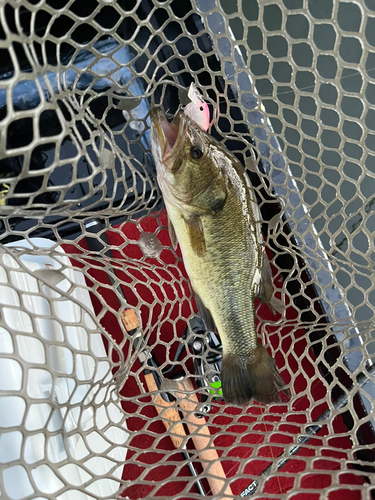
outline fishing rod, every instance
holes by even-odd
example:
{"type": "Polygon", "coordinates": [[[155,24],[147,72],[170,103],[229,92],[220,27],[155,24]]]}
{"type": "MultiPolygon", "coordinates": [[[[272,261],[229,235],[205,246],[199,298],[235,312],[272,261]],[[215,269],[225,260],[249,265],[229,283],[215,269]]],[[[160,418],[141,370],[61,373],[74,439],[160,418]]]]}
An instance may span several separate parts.
{"type": "MultiPolygon", "coordinates": [[[[162,420],[167,431],[170,432],[171,426],[173,432],[170,433],[170,437],[176,449],[181,450],[183,443],[187,436],[177,408],[172,408],[175,404],[167,393],[161,392],[154,398],[154,404],[157,412],[164,417],[162,420]]],[[[161,390],[161,378],[157,372],[159,367],[153,355],[147,348],[147,344],[140,335],[133,337],[133,345],[134,350],[139,351],[138,358],[144,368],[144,375],[149,391],[153,392],[161,390]]],[[[121,312],[120,317],[123,324],[128,333],[133,336],[139,331],[139,321],[134,309],[127,308],[121,312]]],[[[112,257],[112,253],[109,247],[109,242],[104,230],[100,235],[101,242],[96,238],[85,236],[89,249],[94,252],[101,252],[106,244],[108,248],[104,254],[110,259],[112,257]]],[[[181,452],[192,476],[196,478],[195,484],[200,494],[206,496],[205,490],[199,478],[196,470],[187,451],[183,450],[181,452]]],[[[85,224],[86,231],[93,234],[97,234],[103,230],[103,225],[100,219],[90,219],[85,224]]],[[[126,304],[127,300],[123,291],[121,285],[117,285],[117,290],[126,304]]],[[[111,284],[115,287],[115,283],[110,273],[106,273],[111,284]]],[[[121,306],[121,303],[116,294],[116,298],[121,306]]]]}
{"type": "MultiPolygon", "coordinates": [[[[186,446],[185,442],[187,436],[178,411],[175,407],[175,400],[170,397],[168,393],[164,392],[159,392],[154,399],[154,405],[158,414],[162,417],[163,423],[176,449],[180,450],[186,446]]],[[[147,344],[140,336],[136,336],[133,341],[133,347],[135,351],[139,351],[138,359],[144,368],[143,372],[146,383],[150,393],[160,391],[162,382],[161,378],[157,372],[159,366],[151,352],[147,348],[147,344]]],[[[123,323],[128,333],[134,337],[139,330],[139,321],[134,309],[125,309],[120,316],[123,323]]],[[[198,474],[191,460],[189,455],[186,451],[182,451],[183,458],[187,465],[192,476],[196,478],[196,486],[200,494],[204,496],[207,495],[201,482],[198,478],[198,474]]]]}
{"type": "Polygon", "coordinates": [[[212,436],[204,418],[199,410],[201,404],[199,401],[190,378],[186,378],[184,376],[174,379],[163,379],[162,388],[171,392],[175,395],[178,400],[178,404],[184,413],[187,421],[187,425],[195,447],[199,454],[203,467],[208,474],[207,477],[213,495],[221,495],[220,500],[229,500],[233,497],[233,493],[229,484],[226,484],[227,478],[212,440],[212,436]]]}
{"type": "MultiPolygon", "coordinates": [[[[138,356],[139,361],[150,368],[145,368],[144,373],[149,392],[163,391],[155,397],[154,403],[157,411],[163,417],[163,422],[176,449],[181,449],[186,434],[182,423],[186,423],[195,448],[198,453],[203,467],[208,473],[207,480],[210,486],[210,492],[214,495],[222,494],[220,500],[229,500],[233,496],[230,486],[224,484],[227,478],[216,450],[210,446],[212,437],[202,413],[208,411],[207,405],[203,405],[206,409],[202,409],[202,405],[194,391],[191,381],[182,377],[171,379],[161,378],[156,371],[159,367],[152,355],[148,350],[145,342],[138,336],[134,340],[136,350],[139,346],[142,350],[138,356]],[[179,413],[175,406],[176,402],[170,398],[169,392],[174,392],[178,400],[178,404],[185,416],[184,422],[180,418],[179,413]],[[170,387],[171,391],[166,390],[170,387]]],[[[135,325],[139,325],[138,317],[133,309],[128,309],[121,315],[125,328],[135,325]]],[[[197,477],[197,473],[191,462],[188,453],[182,452],[193,476],[197,477]]],[[[201,495],[206,495],[203,488],[197,485],[201,495]]],[[[127,332],[133,335],[138,330],[136,328],[127,332]]],[[[196,482],[200,484],[199,478],[196,482]]]]}

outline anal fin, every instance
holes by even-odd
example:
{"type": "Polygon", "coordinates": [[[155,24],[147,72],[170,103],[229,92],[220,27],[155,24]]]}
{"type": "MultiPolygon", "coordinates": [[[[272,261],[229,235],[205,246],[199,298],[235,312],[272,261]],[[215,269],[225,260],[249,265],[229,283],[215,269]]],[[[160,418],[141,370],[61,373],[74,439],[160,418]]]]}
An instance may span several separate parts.
{"type": "Polygon", "coordinates": [[[214,332],[216,328],[215,325],[214,321],[210,312],[204,305],[202,301],[199,296],[195,293],[194,292],[194,297],[196,301],[198,312],[200,316],[203,320],[207,329],[208,330],[214,332]]]}

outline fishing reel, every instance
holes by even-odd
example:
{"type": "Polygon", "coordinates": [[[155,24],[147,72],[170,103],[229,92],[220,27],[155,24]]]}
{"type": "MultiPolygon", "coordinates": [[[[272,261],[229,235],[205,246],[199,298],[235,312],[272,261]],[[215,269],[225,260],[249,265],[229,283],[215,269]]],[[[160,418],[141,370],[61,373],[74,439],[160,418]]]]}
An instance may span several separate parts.
{"type": "MultiPolygon", "coordinates": [[[[222,345],[219,338],[215,332],[208,331],[200,318],[195,316],[190,321],[182,337],[183,340],[187,340],[187,343],[193,354],[193,364],[195,381],[197,388],[202,389],[200,413],[208,413],[211,408],[208,400],[213,398],[218,401],[223,401],[221,386],[222,345]]],[[[174,364],[181,360],[182,355],[185,349],[185,343],[181,342],[178,347],[174,359],[174,364]]]]}

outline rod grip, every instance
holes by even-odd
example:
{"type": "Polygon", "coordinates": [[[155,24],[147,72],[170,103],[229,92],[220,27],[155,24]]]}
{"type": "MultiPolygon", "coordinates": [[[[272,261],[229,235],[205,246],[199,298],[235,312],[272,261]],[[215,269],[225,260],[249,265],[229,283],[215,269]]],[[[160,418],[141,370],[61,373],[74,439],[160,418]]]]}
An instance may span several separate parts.
{"type": "MultiPolygon", "coordinates": [[[[176,402],[168,402],[163,399],[160,394],[157,394],[154,400],[155,407],[162,420],[167,431],[171,432],[169,435],[176,449],[183,449],[184,447],[183,441],[186,436],[186,433],[184,428],[178,411],[175,407],[176,402]]],[[[158,390],[154,377],[152,373],[144,374],[149,391],[153,392],[158,390]]]]}
{"type": "Polygon", "coordinates": [[[213,437],[210,433],[208,426],[204,417],[199,418],[195,416],[199,402],[197,397],[194,392],[194,388],[189,378],[182,381],[177,381],[176,395],[179,399],[179,406],[185,413],[185,419],[195,447],[199,454],[203,467],[208,474],[207,478],[213,495],[222,495],[220,500],[229,500],[234,498],[230,485],[225,486],[226,476],[217,452],[213,445],[213,437]]]}

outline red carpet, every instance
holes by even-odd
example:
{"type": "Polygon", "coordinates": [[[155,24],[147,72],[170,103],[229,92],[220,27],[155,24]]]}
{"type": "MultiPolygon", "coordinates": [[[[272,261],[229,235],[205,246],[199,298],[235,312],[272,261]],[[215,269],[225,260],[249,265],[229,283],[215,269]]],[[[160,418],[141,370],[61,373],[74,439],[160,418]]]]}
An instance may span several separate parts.
{"type": "MultiPolygon", "coordinates": [[[[293,331],[293,326],[283,327],[281,337],[267,325],[266,344],[274,346],[277,365],[286,383],[292,383],[293,391],[302,396],[294,400],[293,413],[287,414],[286,404],[273,405],[265,414],[265,406],[253,404],[243,410],[223,404],[213,405],[210,416],[210,431],[228,477],[232,478],[231,486],[234,494],[239,495],[270,463],[268,458],[282,455],[285,445],[293,444],[293,436],[300,434],[311,410],[313,420],[326,410],[326,389],[313,363],[315,358],[311,351],[306,356],[307,338],[304,328],[293,331]],[[273,431],[268,443],[262,432],[273,431]],[[312,384],[308,397],[306,392],[307,380],[312,384]],[[253,446],[265,443],[254,452],[253,446]]],[[[160,365],[173,358],[178,344],[176,339],[182,336],[186,323],[177,317],[189,317],[195,305],[191,298],[186,272],[178,254],[171,250],[166,215],[163,211],[158,218],[148,216],[138,222],[144,233],[157,233],[157,238],[164,247],[158,259],[144,256],[138,244],[141,234],[136,222],[130,222],[106,233],[110,244],[117,248],[112,250],[113,258],[124,260],[123,265],[111,263],[123,285],[123,291],[130,306],[137,306],[140,302],[143,331],[160,365]],[[160,336],[155,335],[159,327],[160,336]]],[[[129,444],[127,459],[134,458],[137,463],[125,463],[123,478],[127,485],[122,495],[132,499],[174,496],[181,492],[191,477],[187,466],[183,466],[175,478],[176,462],[182,462],[182,454],[177,452],[165,459],[166,452],[175,449],[149,397],[141,397],[141,391],[134,373],[141,373],[140,363],[136,360],[122,391],[124,409],[129,415],[127,422],[128,429],[135,432],[129,444]]],[[[337,416],[332,423],[334,433],[325,426],[273,477],[267,481],[262,491],[257,490],[257,498],[269,499],[268,495],[274,495],[290,492],[295,488],[303,492],[287,497],[293,500],[360,500],[364,477],[349,471],[339,476],[340,482],[328,493],[320,491],[332,485],[332,472],[344,468],[343,461],[347,460],[351,444],[341,417],[337,416]],[[306,468],[304,457],[308,457],[315,473],[300,475],[306,468]],[[328,439],[328,446],[323,446],[322,435],[328,439]]],[[[119,345],[124,338],[118,322],[119,305],[101,265],[93,259],[88,262],[88,273],[97,281],[92,295],[95,312],[100,317],[104,303],[113,308],[99,320],[103,327],[119,345]]],[[[263,304],[258,313],[263,320],[276,320],[263,304]]],[[[287,306],[286,315],[288,320],[296,319],[296,310],[287,306]]],[[[65,251],[75,254],[80,252],[79,247],[64,245],[65,251]]],[[[188,369],[192,370],[191,355],[187,354],[183,362],[188,369]]],[[[129,355],[127,343],[123,346],[124,360],[129,355]]],[[[281,286],[280,277],[274,276],[275,286],[281,286]]],[[[118,354],[112,350],[112,359],[118,362],[118,354]]],[[[142,374],[139,381],[146,387],[142,374]]],[[[80,247],[88,248],[83,240],[80,247]]],[[[201,470],[199,462],[196,467],[201,470]]],[[[193,486],[191,491],[197,492],[193,486]]]]}

